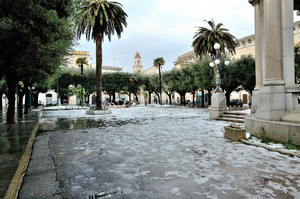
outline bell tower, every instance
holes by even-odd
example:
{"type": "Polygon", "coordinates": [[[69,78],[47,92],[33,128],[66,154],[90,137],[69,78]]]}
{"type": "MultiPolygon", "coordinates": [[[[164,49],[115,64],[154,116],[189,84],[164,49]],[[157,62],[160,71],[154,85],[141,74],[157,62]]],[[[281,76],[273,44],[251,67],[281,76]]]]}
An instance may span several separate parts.
{"type": "Polygon", "coordinates": [[[134,74],[141,73],[143,69],[143,66],[141,64],[141,57],[139,53],[137,52],[134,58],[134,62],[133,71],[134,74]]]}

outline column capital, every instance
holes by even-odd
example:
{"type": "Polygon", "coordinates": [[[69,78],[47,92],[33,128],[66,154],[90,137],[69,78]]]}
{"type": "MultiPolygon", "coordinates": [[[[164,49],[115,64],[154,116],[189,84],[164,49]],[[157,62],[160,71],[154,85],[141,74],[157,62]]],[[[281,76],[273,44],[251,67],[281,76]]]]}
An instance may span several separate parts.
{"type": "Polygon", "coordinates": [[[248,0],[251,5],[252,3],[252,6],[255,6],[259,4],[260,2],[260,0],[248,0]]]}

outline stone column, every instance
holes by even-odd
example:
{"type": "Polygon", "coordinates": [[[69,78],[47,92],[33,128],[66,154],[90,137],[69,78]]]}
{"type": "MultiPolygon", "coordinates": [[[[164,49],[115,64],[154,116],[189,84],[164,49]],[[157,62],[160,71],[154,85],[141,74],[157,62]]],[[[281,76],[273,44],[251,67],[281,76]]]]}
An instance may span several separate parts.
{"type": "Polygon", "coordinates": [[[255,26],[255,63],[256,87],[255,87],[253,92],[252,93],[252,100],[251,113],[253,114],[256,112],[258,100],[258,91],[259,89],[262,85],[262,77],[263,73],[262,68],[262,37],[263,31],[262,33],[263,27],[263,17],[260,17],[263,15],[262,11],[263,5],[261,0],[250,0],[249,2],[254,6],[255,26]]]}
{"type": "Polygon", "coordinates": [[[282,39],[282,31],[281,27],[282,21],[282,4],[286,4],[284,0],[263,0],[264,23],[263,50],[262,56],[263,68],[263,86],[259,89],[258,98],[258,103],[256,115],[258,119],[278,121],[285,114],[286,110],[285,87],[285,83],[283,77],[283,72],[282,39]]]}
{"type": "Polygon", "coordinates": [[[264,15],[265,21],[264,25],[265,33],[265,68],[265,79],[263,83],[265,86],[272,85],[284,85],[283,74],[283,69],[282,46],[282,33],[281,26],[282,22],[281,13],[281,0],[264,0],[264,15]]]}
{"type": "Polygon", "coordinates": [[[295,83],[295,77],[294,56],[294,33],[293,12],[293,0],[281,0],[285,2],[283,3],[282,4],[282,36],[283,62],[283,76],[285,83],[287,86],[294,85],[295,83]]]}
{"type": "Polygon", "coordinates": [[[261,16],[261,7],[260,0],[256,0],[251,3],[254,7],[255,17],[255,60],[256,70],[255,68],[256,76],[256,85],[255,90],[258,90],[262,85],[262,33],[262,29],[261,27],[263,24],[261,16]]]}

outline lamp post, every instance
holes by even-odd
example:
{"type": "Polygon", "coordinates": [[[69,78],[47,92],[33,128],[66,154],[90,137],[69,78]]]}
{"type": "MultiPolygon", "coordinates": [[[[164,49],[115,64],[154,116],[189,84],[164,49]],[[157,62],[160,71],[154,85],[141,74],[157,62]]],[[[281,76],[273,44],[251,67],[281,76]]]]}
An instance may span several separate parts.
{"type": "Polygon", "coordinates": [[[229,57],[230,56],[226,53],[221,53],[219,49],[220,49],[220,45],[221,44],[217,43],[215,44],[214,45],[214,49],[216,50],[216,54],[210,54],[210,58],[209,56],[211,62],[209,64],[210,67],[215,67],[216,71],[216,86],[215,92],[220,92],[222,93],[223,91],[220,86],[221,85],[220,68],[221,63],[222,59],[225,59],[224,65],[229,65],[229,61],[227,60],[229,57]]]}
{"type": "MultiPolygon", "coordinates": [[[[72,90],[76,87],[72,84],[70,84],[68,87],[68,88],[71,94],[72,90]]],[[[70,103],[70,97],[67,99],[69,99],[68,102],[69,105],[70,103]]]]}
{"type": "Polygon", "coordinates": [[[83,63],[79,63],[78,66],[81,67],[81,105],[83,108],[83,63]]]}
{"type": "Polygon", "coordinates": [[[59,104],[59,81],[58,83],[59,79],[59,74],[57,70],[57,107],[59,104]]]}

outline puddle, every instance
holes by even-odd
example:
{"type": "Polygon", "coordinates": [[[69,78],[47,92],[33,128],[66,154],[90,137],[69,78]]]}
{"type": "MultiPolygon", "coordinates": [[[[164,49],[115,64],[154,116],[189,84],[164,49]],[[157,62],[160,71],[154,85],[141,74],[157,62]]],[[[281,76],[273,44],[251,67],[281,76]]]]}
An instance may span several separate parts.
{"type": "Polygon", "coordinates": [[[116,127],[123,126],[129,124],[136,124],[140,123],[140,121],[136,119],[125,120],[125,119],[122,120],[114,118],[99,119],[91,118],[42,118],[40,121],[38,132],[40,133],[52,131],[63,130],[83,129],[98,128],[116,127]]]}

